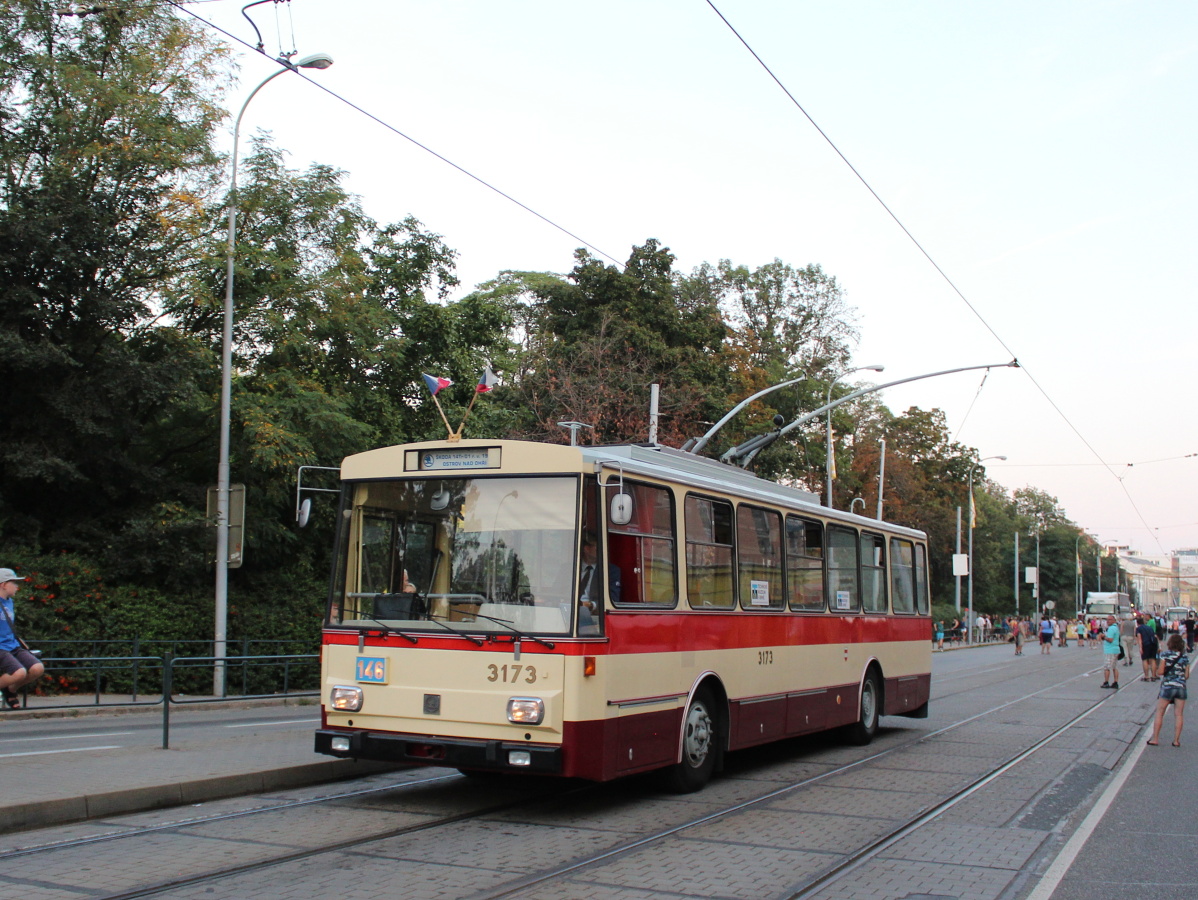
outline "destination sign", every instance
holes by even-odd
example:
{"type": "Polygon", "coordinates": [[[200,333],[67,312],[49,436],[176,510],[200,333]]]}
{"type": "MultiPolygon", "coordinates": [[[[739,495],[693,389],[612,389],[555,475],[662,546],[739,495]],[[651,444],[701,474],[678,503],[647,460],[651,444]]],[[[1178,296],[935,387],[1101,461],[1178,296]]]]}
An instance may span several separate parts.
{"type": "Polygon", "coordinates": [[[500,464],[500,448],[464,448],[460,449],[432,450],[421,451],[419,455],[419,469],[427,471],[465,470],[499,468],[500,464]]]}

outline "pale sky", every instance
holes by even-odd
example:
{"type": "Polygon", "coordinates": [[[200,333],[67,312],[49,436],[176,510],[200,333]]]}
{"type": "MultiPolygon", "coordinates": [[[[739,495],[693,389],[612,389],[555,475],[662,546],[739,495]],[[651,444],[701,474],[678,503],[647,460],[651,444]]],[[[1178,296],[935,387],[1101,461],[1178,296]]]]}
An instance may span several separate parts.
{"type": "MultiPolygon", "coordinates": [[[[841,283],[863,333],[854,364],[885,364],[882,381],[1018,357],[1027,370],[994,369],[979,394],[980,372],[926,380],[884,391],[883,400],[897,413],[913,405],[944,410],[955,439],[1009,460],[987,463],[988,475],[1009,489],[1032,485],[1057,497],[1068,515],[1099,538],[1154,553],[1198,545],[1198,436],[1188,400],[1196,326],[1198,109],[1198,5],[1188,2],[816,2],[812,0],[716,0],[716,5],[978,311],[972,312],[704,0],[508,0],[296,0],[251,8],[269,53],[324,51],[337,61],[316,80],[622,262],[632,246],[655,236],[676,254],[681,271],[723,258],[754,267],[778,258],[799,267],[816,262],[841,283]]],[[[264,89],[248,108],[242,134],[268,129],[297,168],[316,161],[340,167],[370,215],[385,223],[413,214],[457,250],[464,290],[508,268],[568,272],[579,243],[299,78],[287,74],[264,89]]],[[[256,36],[240,13],[245,0],[214,0],[189,7],[252,45],[256,36]]],[[[240,49],[240,84],[228,97],[233,113],[274,64],[240,49]]]]}

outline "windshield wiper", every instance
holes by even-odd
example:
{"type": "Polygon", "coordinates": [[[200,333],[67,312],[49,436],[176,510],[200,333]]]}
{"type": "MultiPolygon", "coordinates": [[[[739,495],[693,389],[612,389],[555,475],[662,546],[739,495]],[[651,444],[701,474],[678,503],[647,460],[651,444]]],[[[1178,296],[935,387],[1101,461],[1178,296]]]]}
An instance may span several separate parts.
{"type": "Polygon", "coordinates": [[[440,620],[445,617],[435,616],[430,613],[427,619],[442,628],[458,636],[464,637],[479,646],[483,646],[484,641],[469,634],[454,629],[440,620]]]}
{"type": "MultiPolygon", "coordinates": [[[[384,638],[390,634],[396,634],[414,644],[418,644],[418,640],[414,637],[401,631],[394,629],[372,616],[368,616],[362,615],[362,617],[376,623],[381,628],[380,637],[384,638]]],[[[368,627],[359,629],[360,633],[367,634],[372,629],[368,627]]]]}
{"type": "Polygon", "coordinates": [[[525,639],[533,641],[551,650],[555,648],[554,643],[543,639],[534,635],[524,633],[512,626],[509,621],[489,616],[477,612],[472,614],[477,618],[481,618],[498,624],[506,628],[513,633],[520,639],[525,639]]]}

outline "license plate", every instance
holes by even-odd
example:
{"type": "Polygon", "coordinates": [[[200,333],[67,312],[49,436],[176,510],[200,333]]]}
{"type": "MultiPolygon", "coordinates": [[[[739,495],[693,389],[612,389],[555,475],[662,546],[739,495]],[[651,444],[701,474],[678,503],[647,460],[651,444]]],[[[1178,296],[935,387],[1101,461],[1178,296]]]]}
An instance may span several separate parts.
{"type": "Polygon", "coordinates": [[[375,657],[360,657],[356,659],[356,681],[361,682],[387,684],[387,658],[375,657]]]}

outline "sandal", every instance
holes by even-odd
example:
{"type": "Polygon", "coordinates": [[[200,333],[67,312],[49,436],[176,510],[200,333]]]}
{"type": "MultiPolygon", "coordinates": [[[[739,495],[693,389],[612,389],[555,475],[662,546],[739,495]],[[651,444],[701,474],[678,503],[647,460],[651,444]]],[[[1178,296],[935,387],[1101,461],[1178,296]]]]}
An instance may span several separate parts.
{"type": "Polygon", "coordinates": [[[20,699],[17,693],[8,688],[3,688],[3,701],[6,706],[13,709],[19,708],[20,704],[20,699]]]}
{"type": "Polygon", "coordinates": [[[1173,747],[1181,748],[1179,747],[1181,746],[1179,741],[1175,741],[1171,743],[1173,747]]]}
{"type": "Polygon", "coordinates": [[[1147,740],[1149,741],[1146,741],[1147,746],[1159,746],[1159,742],[1155,742],[1151,740],[1147,740]]]}

